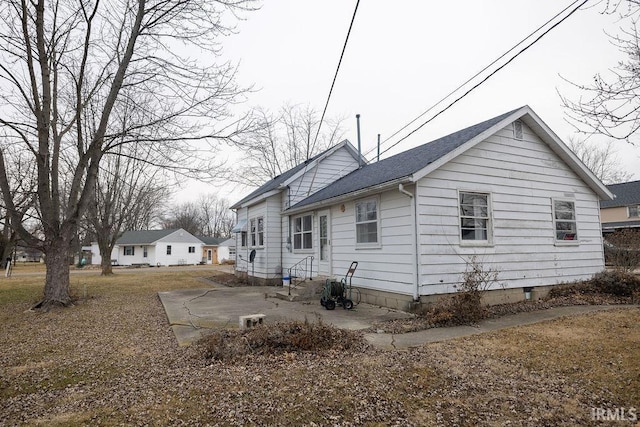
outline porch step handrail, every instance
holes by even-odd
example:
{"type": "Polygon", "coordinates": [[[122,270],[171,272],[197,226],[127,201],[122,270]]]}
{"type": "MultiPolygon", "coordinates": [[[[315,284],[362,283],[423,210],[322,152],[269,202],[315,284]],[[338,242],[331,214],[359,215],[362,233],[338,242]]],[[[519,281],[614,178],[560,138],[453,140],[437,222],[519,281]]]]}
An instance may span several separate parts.
{"type": "Polygon", "coordinates": [[[289,287],[288,294],[291,295],[291,288],[295,289],[297,285],[304,281],[308,279],[312,279],[313,268],[313,264],[314,256],[311,255],[304,258],[292,266],[288,269],[289,275],[289,287]]]}

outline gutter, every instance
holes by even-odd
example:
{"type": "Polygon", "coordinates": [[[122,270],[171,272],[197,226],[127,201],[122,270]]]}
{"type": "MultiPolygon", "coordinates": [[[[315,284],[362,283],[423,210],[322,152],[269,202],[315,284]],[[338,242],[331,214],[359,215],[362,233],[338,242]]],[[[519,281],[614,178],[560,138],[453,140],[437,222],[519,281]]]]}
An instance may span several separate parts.
{"type": "MultiPolygon", "coordinates": [[[[419,301],[420,297],[419,292],[419,285],[420,281],[419,272],[419,261],[418,238],[417,208],[416,196],[405,189],[403,183],[398,183],[398,191],[411,199],[411,222],[414,224],[412,248],[414,261],[413,266],[414,288],[413,297],[414,301],[419,301]]],[[[415,192],[417,192],[417,183],[415,192]]]]}
{"type": "Polygon", "coordinates": [[[290,215],[313,210],[324,207],[333,205],[338,203],[356,198],[372,193],[390,189],[401,183],[408,183],[413,181],[411,175],[410,175],[388,181],[377,185],[354,191],[306,205],[295,208],[290,208],[280,213],[290,215]]]}

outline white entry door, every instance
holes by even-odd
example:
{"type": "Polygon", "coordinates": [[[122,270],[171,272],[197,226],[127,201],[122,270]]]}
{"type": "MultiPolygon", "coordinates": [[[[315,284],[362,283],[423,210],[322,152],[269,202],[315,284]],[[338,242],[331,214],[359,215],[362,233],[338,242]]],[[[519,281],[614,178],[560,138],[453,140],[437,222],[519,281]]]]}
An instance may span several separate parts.
{"type": "Polygon", "coordinates": [[[331,276],[331,233],[330,210],[325,210],[318,213],[318,259],[319,275],[326,276],[331,276]]]}

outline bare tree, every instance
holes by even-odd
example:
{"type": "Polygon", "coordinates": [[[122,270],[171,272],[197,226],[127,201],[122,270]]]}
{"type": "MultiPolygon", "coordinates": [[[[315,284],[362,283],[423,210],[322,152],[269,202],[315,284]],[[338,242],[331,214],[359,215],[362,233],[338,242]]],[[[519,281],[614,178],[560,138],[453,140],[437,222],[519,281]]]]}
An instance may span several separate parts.
{"type": "Polygon", "coordinates": [[[631,180],[633,174],[622,167],[621,160],[617,154],[614,145],[614,140],[610,140],[605,143],[592,142],[575,138],[570,138],[567,145],[594,174],[605,184],[611,184],[625,182],[631,180]]]}
{"type": "Polygon", "coordinates": [[[230,237],[234,222],[234,216],[230,209],[228,200],[221,198],[214,194],[209,194],[200,196],[197,202],[199,206],[204,227],[203,232],[203,236],[216,237],[230,237]]]}
{"type": "Polygon", "coordinates": [[[290,169],[339,142],[343,135],[341,127],[343,119],[335,119],[327,120],[321,125],[319,134],[320,118],[317,111],[308,106],[304,107],[297,105],[284,105],[276,115],[262,109],[256,109],[253,113],[255,124],[254,128],[242,138],[233,140],[233,145],[241,151],[242,157],[238,164],[238,168],[229,173],[228,180],[250,186],[258,186],[290,169]]]}
{"type": "Polygon", "coordinates": [[[1,92],[0,128],[4,137],[0,149],[0,188],[12,224],[27,245],[40,247],[45,255],[47,269],[42,308],[70,304],[68,255],[80,221],[93,197],[100,164],[105,153],[115,152],[116,146],[134,142],[147,144],[148,150],[161,153],[176,173],[193,175],[212,170],[210,162],[193,150],[206,148],[206,143],[235,138],[242,129],[229,120],[228,105],[238,101],[242,91],[234,83],[235,67],[213,62],[219,52],[218,37],[229,32],[229,15],[252,7],[251,0],[119,0],[108,2],[97,0],[59,1],[33,0],[6,0],[0,9],[0,80],[4,86],[1,92]],[[7,179],[16,167],[6,155],[12,150],[29,154],[36,167],[37,187],[35,203],[43,235],[35,235],[15,220],[19,211],[7,179]],[[110,133],[118,127],[110,125],[115,106],[123,102],[147,111],[149,122],[134,123],[118,135],[110,133]],[[199,61],[189,57],[190,51],[199,56],[199,61]]]}
{"type": "Polygon", "coordinates": [[[170,210],[170,215],[162,220],[162,225],[163,229],[177,229],[181,228],[190,233],[196,236],[203,235],[203,231],[205,227],[205,223],[202,216],[202,213],[197,203],[191,202],[187,202],[175,205],[170,210]]]}
{"type": "Polygon", "coordinates": [[[95,198],[88,211],[87,216],[91,231],[97,242],[101,257],[101,267],[102,275],[112,274],[111,253],[123,231],[146,228],[145,224],[149,223],[154,215],[159,214],[159,208],[164,205],[170,194],[169,189],[162,177],[162,169],[153,168],[143,161],[144,154],[133,153],[127,155],[106,155],[102,162],[96,184],[95,198]]]}
{"type": "Polygon", "coordinates": [[[568,121],[581,133],[605,135],[609,138],[627,141],[633,144],[638,143],[637,132],[640,127],[640,87],[637,82],[640,77],[640,45],[638,35],[637,18],[640,11],[640,0],[619,0],[606,2],[606,9],[603,13],[619,14],[623,21],[629,22],[629,28],[620,28],[620,35],[610,35],[612,45],[617,48],[626,56],[626,60],[618,63],[605,75],[597,73],[590,84],[582,84],[570,83],[581,90],[584,95],[578,100],[572,100],[564,96],[560,95],[567,112],[568,121]]]}

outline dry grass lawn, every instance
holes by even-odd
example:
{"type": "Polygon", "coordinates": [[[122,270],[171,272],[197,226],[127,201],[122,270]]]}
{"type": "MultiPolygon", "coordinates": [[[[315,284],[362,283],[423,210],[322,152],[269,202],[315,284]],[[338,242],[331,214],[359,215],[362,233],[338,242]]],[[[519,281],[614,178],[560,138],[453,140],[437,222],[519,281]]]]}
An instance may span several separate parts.
{"type": "Polygon", "coordinates": [[[204,287],[198,276],[211,276],[211,272],[160,272],[149,269],[142,272],[120,271],[112,278],[84,274],[72,276],[73,292],[82,297],[86,285],[88,298],[74,307],[40,314],[27,311],[42,292],[43,277],[29,276],[0,279],[0,425],[464,425],[602,425],[592,418],[592,408],[640,408],[640,308],[628,308],[575,317],[429,345],[408,351],[384,351],[371,348],[350,352],[335,351],[250,357],[232,363],[214,362],[202,358],[195,348],[178,348],[156,293],[164,290],[204,287]]]}

